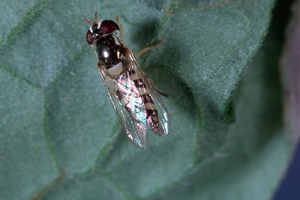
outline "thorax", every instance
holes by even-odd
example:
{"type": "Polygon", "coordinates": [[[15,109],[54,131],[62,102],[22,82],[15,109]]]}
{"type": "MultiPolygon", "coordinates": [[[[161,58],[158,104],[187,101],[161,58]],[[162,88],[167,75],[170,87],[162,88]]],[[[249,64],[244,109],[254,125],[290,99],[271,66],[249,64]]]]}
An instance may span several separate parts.
{"type": "Polygon", "coordinates": [[[98,59],[99,61],[107,70],[111,68],[115,67],[119,68],[124,66],[123,65],[125,54],[125,50],[121,41],[114,35],[109,35],[99,39],[96,44],[96,50],[98,55],[98,59]]]}

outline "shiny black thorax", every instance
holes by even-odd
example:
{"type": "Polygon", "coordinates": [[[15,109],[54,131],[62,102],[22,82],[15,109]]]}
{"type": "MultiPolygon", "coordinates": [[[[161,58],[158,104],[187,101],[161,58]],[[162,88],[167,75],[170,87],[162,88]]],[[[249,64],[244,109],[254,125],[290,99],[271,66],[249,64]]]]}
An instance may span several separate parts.
{"type": "Polygon", "coordinates": [[[124,61],[124,56],[125,50],[122,44],[116,36],[112,35],[107,35],[107,36],[99,38],[96,43],[96,49],[98,56],[99,62],[104,65],[105,65],[106,69],[108,69],[114,66],[119,63],[124,61]]]}

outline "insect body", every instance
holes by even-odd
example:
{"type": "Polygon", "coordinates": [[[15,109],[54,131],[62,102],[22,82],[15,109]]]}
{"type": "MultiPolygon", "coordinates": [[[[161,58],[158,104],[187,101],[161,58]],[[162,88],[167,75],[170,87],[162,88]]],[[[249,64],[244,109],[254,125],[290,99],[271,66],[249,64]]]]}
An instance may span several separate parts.
{"type": "Polygon", "coordinates": [[[98,55],[98,60],[97,64],[101,78],[107,90],[110,99],[119,121],[123,129],[126,133],[129,139],[137,146],[141,148],[146,148],[147,130],[149,129],[160,136],[168,136],[170,125],[170,120],[166,109],[159,95],[160,94],[164,95],[153,86],[152,81],[141,69],[137,60],[136,57],[145,51],[152,48],[162,41],[161,40],[152,46],[142,50],[135,55],[133,53],[122,41],[122,30],[116,15],[116,22],[109,20],[97,20],[97,13],[95,13],[95,21],[93,24],[87,17],[86,20],[91,26],[86,35],[87,42],[91,45],[96,46],[96,51],[98,55]],[[120,33],[120,40],[116,35],[120,33]]]}

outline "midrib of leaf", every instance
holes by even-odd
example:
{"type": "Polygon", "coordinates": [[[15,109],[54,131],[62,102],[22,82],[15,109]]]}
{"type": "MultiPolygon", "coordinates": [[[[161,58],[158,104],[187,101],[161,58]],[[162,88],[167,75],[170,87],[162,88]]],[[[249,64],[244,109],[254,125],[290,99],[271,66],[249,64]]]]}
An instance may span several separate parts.
{"type": "MultiPolygon", "coordinates": [[[[48,146],[48,148],[53,158],[57,172],[62,171],[60,170],[64,170],[59,167],[58,159],[55,153],[53,146],[51,142],[49,128],[48,121],[47,116],[48,118],[48,110],[46,104],[47,106],[46,99],[46,95],[43,91],[43,119],[44,133],[46,142],[48,146]]],[[[63,180],[63,177],[60,179],[63,180]]],[[[46,187],[48,186],[43,186],[46,187]]]]}

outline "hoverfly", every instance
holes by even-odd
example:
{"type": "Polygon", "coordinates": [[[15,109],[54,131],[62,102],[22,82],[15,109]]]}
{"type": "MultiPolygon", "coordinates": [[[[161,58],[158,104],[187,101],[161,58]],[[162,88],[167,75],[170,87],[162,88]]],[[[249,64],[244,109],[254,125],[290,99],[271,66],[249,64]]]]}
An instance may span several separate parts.
{"type": "Polygon", "coordinates": [[[116,22],[109,20],[97,20],[97,12],[94,13],[95,20],[94,24],[87,18],[84,19],[91,25],[86,35],[87,42],[92,46],[96,46],[96,51],[98,56],[98,60],[97,64],[101,78],[106,88],[109,97],[119,121],[128,138],[139,148],[146,148],[147,133],[148,129],[160,136],[167,136],[170,128],[170,121],[169,116],[164,104],[159,95],[168,96],[158,91],[154,86],[151,79],[142,71],[136,58],[144,52],[159,44],[163,40],[160,40],[150,47],[143,49],[135,54],[122,42],[123,37],[122,28],[118,21],[118,17],[116,14],[116,22]],[[120,39],[116,36],[120,33],[120,39]]]}

